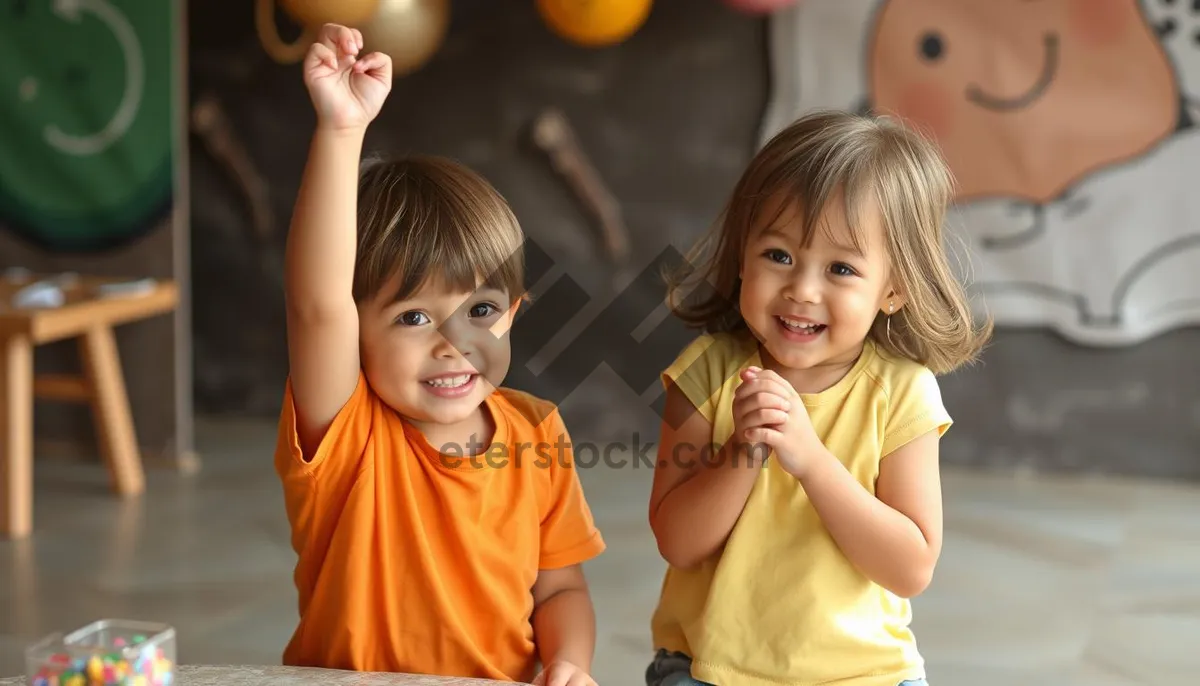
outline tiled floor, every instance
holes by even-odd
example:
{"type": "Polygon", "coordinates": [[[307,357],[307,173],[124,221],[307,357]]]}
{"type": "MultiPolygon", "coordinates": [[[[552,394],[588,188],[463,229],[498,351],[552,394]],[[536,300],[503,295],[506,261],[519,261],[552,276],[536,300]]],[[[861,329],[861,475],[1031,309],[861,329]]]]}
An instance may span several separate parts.
{"type": "MultiPolygon", "coordinates": [[[[1193,684],[1200,665],[1200,489],[1129,481],[1004,477],[955,472],[946,475],[947,546],[933,587],[915,602],[916,628],[935,686],[1100,686],[1193,684]]],[[[164,620],[178,627],[182,662],[276,663],[294,622],[293,562],[279,489],[270,464],[272,425],[224,422],[199,426],[205,469],[193,478],[151,471],[146,497],[124,505],[108,495],[102,469],[47,460],[37,464],[37,533],[29,542],[0,544],[0,676],[22,673],[22,646],[39,635],[107,616],[164,620]]],[[[649,470],[596,468],[583,473],[585,488],[611,548],[587,570],[596,596],[599,630],[596,675],[601,685],[638,685],[649,650],[647,620],[658,590],[662,567],[645,520],[649,470]]]]}

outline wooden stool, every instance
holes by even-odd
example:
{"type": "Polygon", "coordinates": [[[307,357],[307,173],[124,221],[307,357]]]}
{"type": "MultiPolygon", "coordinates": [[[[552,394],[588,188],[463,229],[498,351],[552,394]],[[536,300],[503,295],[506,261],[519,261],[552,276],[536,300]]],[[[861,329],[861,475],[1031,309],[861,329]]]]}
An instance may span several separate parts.
{"type": "Polygon", "coordinates": [[[143,291],[113,295],[105,294],[101,288],[124,280],[83,277],[60,283],[65,302],[56,307],[18,309],[13,306],[13,296],[20,288],[51,276],[38,276],[18,282],[0,279],[0,499],[0,536],[22,539],[32,531],[33,509],[33,403],[35,397],[90,404],[96,426],[100,452],[110,472],[114,490],[121,496],[139,495],[144,489],[144,473],[113,328],[122,324],[173,311],[178,303],[177,285],[170,281],[156,280],[143,291]],[[37,345],[69,338],[79,338],[83,374],[79,377],[59,375],[34,377],[33,350],[37,345]]]}

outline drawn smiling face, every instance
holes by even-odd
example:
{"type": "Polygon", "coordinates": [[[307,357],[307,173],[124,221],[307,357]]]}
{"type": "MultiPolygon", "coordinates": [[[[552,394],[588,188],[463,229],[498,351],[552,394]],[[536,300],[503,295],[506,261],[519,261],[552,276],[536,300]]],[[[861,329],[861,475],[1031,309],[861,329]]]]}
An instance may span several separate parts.
{"type": "Polygon", "coordinates": [[[1053,200],[1089,173],[1139,156],[1176,129],[1180,99],[1172,67],[1136,0],[884,0],[876,17],[868,58],[870,102],[877,113],[897,115],[938,141],[956,176],[959,200],[1003,196],[1041,204],[1053,200]]]}

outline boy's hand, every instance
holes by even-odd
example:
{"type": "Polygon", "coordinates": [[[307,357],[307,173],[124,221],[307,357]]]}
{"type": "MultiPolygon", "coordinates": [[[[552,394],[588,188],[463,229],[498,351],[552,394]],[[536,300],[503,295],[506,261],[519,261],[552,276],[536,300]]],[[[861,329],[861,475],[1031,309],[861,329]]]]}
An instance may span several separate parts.
{"type": "Polygon", "coordinates": [[[556,661],[547,666],[533,681],[533,686],[597,686],[595,681],[584,671],[573,664],[565,661],[556,661]]]}
{"type": "Polygon", "coordinates": [[[304,79],[317,114],[319,125],[336,130],[363,128],[377,115],[391,88],[392,76],[392,61],[387,54],[376,52],[357,58],[363,44],[361,32],[342,26],[326,23],[303,61],[304,79]]]}

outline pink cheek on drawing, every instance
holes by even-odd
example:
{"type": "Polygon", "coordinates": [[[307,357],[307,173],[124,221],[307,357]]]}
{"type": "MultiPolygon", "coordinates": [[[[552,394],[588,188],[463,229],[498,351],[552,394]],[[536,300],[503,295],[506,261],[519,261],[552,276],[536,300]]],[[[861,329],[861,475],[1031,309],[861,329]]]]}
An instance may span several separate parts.
{"type": "Polygon", "coordinates": [[[949,135],[954,124],[955,117],[953,96],[947,87],[933,82],[917,82],[907,86],[900,92],[897,102],[897,115],[907,124],[913,127],[923,134],[934,139],[942,138],[949,135]]]}
{"type": "Polygon", "coordinates": [[[1127,23],[1133,15],[1128,11],[1128,5],[1135,0],[1068,0],[1068,10],[1069,30],[1075,34],[1082,43],[1094,48],[1102,48],[1119,40],[1127,28],[1127,23]]]}

